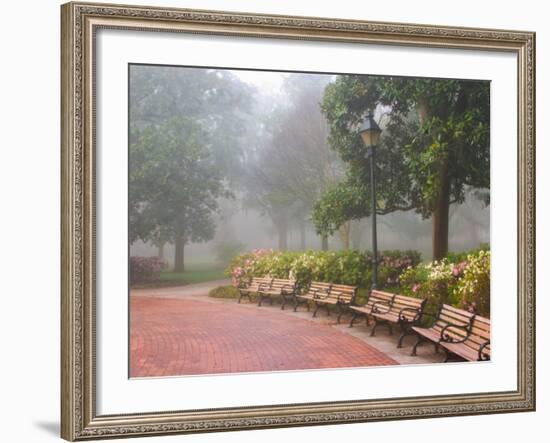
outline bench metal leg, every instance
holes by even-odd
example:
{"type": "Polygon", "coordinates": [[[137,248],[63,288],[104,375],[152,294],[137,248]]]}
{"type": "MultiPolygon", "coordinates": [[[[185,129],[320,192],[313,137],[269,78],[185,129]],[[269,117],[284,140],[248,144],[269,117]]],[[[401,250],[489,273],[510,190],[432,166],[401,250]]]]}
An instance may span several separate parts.
{"type": "Polygon", "coordinates": [[[315,318],[317,314],[318,309],[319,311],[320,306],[316,301],[315,304],[315,309],[313,313],[313,316],[311,317],[315,318]]]}
{"type": "Polygon", "coordinates": [[[238,301],[239,305],[241,303],[241,299],[246,296],[251,304],[252,302],[252,297],[250,293],[244,293],[240,291],[240,293],[238,301]]]}
{"type": "Polygon", "coordinates": [[[417,334],[417,340],[415,344],[412,349],[411,356],[416,356],[417,354],[417,348],[424,340],[424,338],[420,335],[417,334]]]}
{"type": "Polygon", "coordinates": [[[401,334],[399,338],[397,348],[402,348],[403,346],[403,341],[406,336],[413,335],[413,333],[409,326],[408,326],[404,324],[400,324],[401,330],[401,334]]]}
{"type": "Polygon", "coordinates": [[[360,314],[356,311],[354,311],[352,317],[352,318],[349,325],[350,328],[353,327],[354,322],[360,314]]]}
{"type": "Polygon", "coordinates": [[[306,306],[309,313],[310,307],[309,309],[309,304],[307,300],[301,300],[296,296],[294,294],[293,298],[294,312],[297,312],[297,308],[298,308],[300,304],[306,304],[306,306]]]}
{"type": "Polygon", "coordinates": [[[343,314],[343,309],[341,304],[338,304],[338,312],[337,323],[340,324],[340,321],[343,314]]]}
{"type": "Polygon", "coordinates": [[[329,304],[326,304],[325,307],[327,312],[327,316],[330,316],[330,308],[329,304]]]}
{"type": "Polygon", "coordinates": [[[259,297],[258,306],[262,306],[263,299],[263,295],[260,293],[258,293],[259,297]]]}
{"type": "Polygon", "coordinates": [[[371,331],[370,335],[371,337],[375,336],[375,332],[378,325],[378,321],[376,317],[374,319],[374,324],[371,331]]]}
{"type": "Polygon", "coordinates": [[[402,332],[398,340],[397,348],[401,348],[403,347],[402,343],[404,339],[408,335],[406,332],[402,332]]]}

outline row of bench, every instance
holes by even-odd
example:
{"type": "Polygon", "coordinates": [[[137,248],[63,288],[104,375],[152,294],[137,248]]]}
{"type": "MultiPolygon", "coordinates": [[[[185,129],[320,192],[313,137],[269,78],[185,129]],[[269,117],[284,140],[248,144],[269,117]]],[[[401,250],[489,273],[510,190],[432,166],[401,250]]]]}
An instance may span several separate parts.
{"type": "Polygon", "coordinates": [[[313,317],[317,316],[318,309],[325,308],[328,316],[332,305],[338,310],[338,324],[346,308],[350,309],[353,315],[349,326],[352,327],[358,318],[365,317],[367,326],[374,321],[370,336],[375,336],[376,328],[381,324],[387,325],[389,332],[393,333],[392,325],[398,325],[402,331],[396,347],[402,347],[403,339],[409,335],[415,335],[417,339],[412,350],[412,355],[416,355],[417,348],[423,341],[433,342],[436,351],[443,349],[446,354],[446,362],[454,355],[472,362],[490,360],[490,319],[444,304],[432,315],[425,311],[426,299],[417,298],[371,289],[365,304],[361,306],[356,305],[357,287],[323,282],[312,282],[305,291],[299,292],[295,280],[266,277],[253,277],[249,283],[238,285],[239,295],[238,304],[246,296],[252,303],[252,295],[257,296],[259,306],[268,299],[271,305],[275,297],[281,299],[281,310],[289,303],[293,304],[295,312],[302,303],[310,310],[310,304],[314,305],[313,317]],[[424,317],[432,317],[431,326],[424,328],[421,324],[424,317]]]}

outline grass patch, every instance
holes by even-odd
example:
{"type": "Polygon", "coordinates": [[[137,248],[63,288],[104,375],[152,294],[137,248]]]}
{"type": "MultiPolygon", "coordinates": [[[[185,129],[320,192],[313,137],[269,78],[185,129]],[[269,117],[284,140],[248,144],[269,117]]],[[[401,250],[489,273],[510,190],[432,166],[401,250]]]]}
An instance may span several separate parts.
{"type": "Polygon", "coordinates": [[[208,263],[210,264],[188,264],[184,272],[163,271],[161,272],[159,281],[145,284],[135,285],[131,286],[134,288],[154,288],[176,286],[180,286],[224,279],[228,277],[224,273],[224,268],[223,268],[216,264],[208,263]]]}
{"type": "Polygon", "coordinates": [[[220,298],[231,299],[235,299],[239,297],[239,292],[235,287],[231,286],[227,285],[229,286],[221,286],[213,289],[208,293],[209,297],[220,298]]]}

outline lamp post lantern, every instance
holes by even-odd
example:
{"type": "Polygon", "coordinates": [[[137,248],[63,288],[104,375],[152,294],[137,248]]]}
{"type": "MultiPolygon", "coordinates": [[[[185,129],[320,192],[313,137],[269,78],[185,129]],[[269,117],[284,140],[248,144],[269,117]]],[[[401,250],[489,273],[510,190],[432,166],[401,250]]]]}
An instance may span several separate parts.
{"type": "Polygon", "coordinates": [[[372,250],[373,255],[372,262],[372,280],[371,289],[377,289],[377,283],[378,258],[377,243],[376,210],[376,189],[375,166],[375,151],[382,131],[374,119],[372,112],[369,112],[365,120],[359,129],[359,133],[367,149],[367,157],[370,157],[370,171],[371,193],[372,236],[372,250]]]}

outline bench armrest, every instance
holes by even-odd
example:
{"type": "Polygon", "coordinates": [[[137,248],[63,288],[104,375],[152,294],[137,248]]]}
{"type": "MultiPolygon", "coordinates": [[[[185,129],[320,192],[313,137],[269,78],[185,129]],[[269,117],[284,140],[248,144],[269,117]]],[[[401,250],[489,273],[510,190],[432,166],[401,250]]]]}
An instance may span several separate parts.
{"type": "Polygon", "coordinates": [[[441,330],[440,341],[446,343],[458,344],[463,343],[467,340],[470,334],[470,328],[469,326],[465,326],[454,324],[449,323],[441,330]],[[448,329],[451,327],[462,329],[466,332],[466,336],[463,339],[459,340],[455,339],[446,333],[447,329],[448,329]]]}
{"type": "Polygon", "coordinates": [[[246,289],[250,286],[250,282],[249,282],[242,281],[237,284],[237,289],[246,289]]]}
{"type": "Polygon", "coordinates": [[[421,312],[419,308],[405,307],[400,310],[398,318],[399,318],[399,322],[406,323],[412,323],[417,322],[419,321],[421,316],[421,312]],[[405,312],[410,312],[415,314],[413,318],[409,319],[405,316],[405,312]]]}
{"type": "Polygon", "coordinates": [[[482,361],[486,361],[490,360],[490,355],[486,352],[483,350],[490,344],[490,340],[485,341],[480,347],[478,351],[478,360],[482,361]]]}
{"type": "Polygon", "coordinates": [[[382,301],[378,301],[373,304],[371,311],[372,313],[385,314],[391,311],[391,304],[388,302],[382,301]],[[381,306],[383,306],[387,308],[386,310],[381,310],[381,306]]]}

